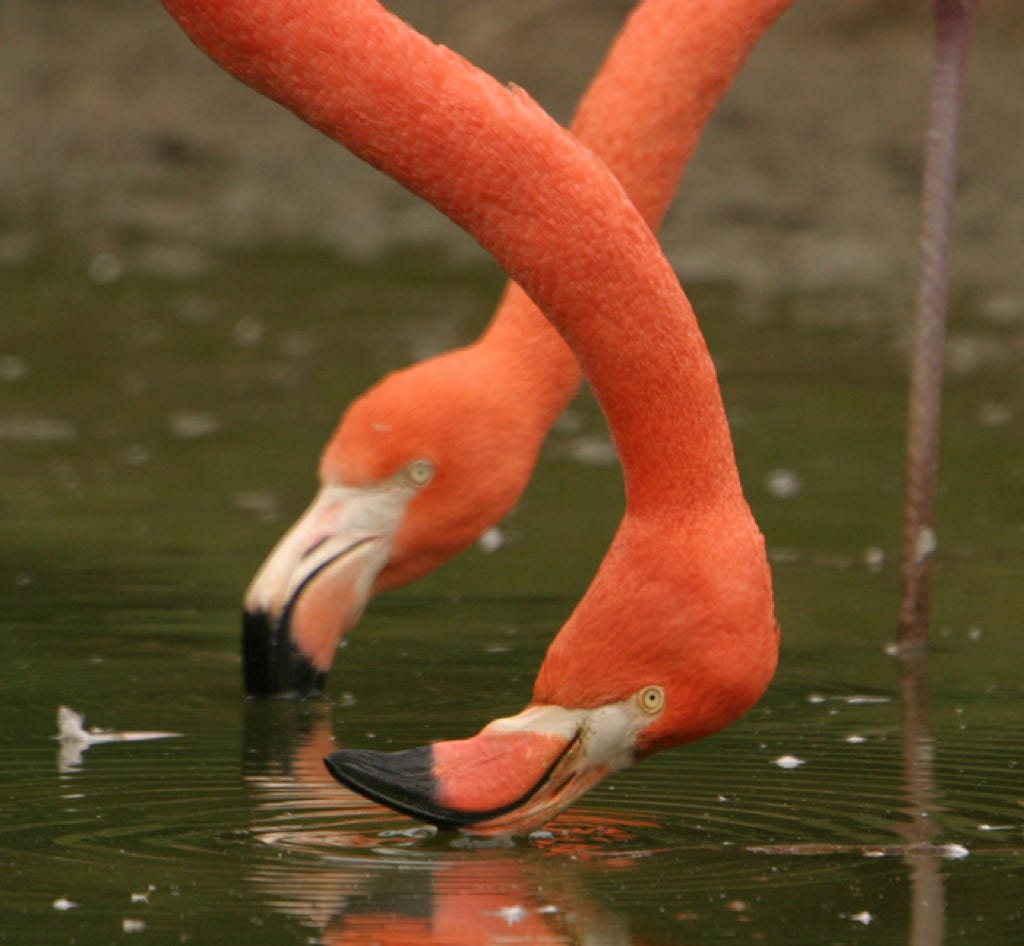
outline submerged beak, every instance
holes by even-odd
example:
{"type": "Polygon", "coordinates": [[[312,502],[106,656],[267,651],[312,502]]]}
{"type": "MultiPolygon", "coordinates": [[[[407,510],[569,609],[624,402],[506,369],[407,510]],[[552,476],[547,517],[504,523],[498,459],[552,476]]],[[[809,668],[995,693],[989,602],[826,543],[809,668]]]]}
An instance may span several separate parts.
{"type": "Polygon", "coordinates": [[[411,493],[396,486],[354,487],[325,485],[303,515],[279,541],[254,578],[245,595],[243,622],[243,668],[245,689],[249,696],[299,698],[318,695],[322,690],[340,638],[359,620],[372,591],[376,577],[388,562],[393,538],[411,493]]]}
{"type": "Polygon", "coordinates": [[[635,762],[635,738],[651,718],[633,698],[595,709],[569,709],[553,705],[533,705],[514,717],[496,720],[471,739],[429,745],[405,751],[386,753],[363,750],[340,750],[324,757],[330,774],[341,783],[372,800],[442,828],[456,828],[473,835],[526,834],[553,818],[606,776],[635,762]]]}

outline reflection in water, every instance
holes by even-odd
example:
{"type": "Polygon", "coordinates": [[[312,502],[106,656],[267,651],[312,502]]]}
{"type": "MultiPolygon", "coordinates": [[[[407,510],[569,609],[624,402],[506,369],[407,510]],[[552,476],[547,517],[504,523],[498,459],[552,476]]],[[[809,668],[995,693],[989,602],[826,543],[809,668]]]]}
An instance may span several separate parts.
{"type": "Polygon", "coordinates": [[[322,938],[325,943],[444,944],[451,946],[516,943],[533,944],[629,944],[633,942],[624,919],[604,909],[565,882],[564,873],[553,868],[534,875],[519,858],[483,856],[425,870],[398,875],[378,876],[361,897],[354,899],[327,925],[322,938]]]}
{"type": "MultiPolygon", "coordinates": [[[[424,825],[396,831],[394,815],[339,787],[324,770],[322,757],[335,748],[329,705],[255,703],[247,708],[243,775],[252,810],[251,833],[269,853],[250,864],[249,876],[255,892],[268,906],[314,930],[325,943],[571,943],[637,944],[627,913],[618,913],[588,887],[614,870],[634,873],[650,855],[673,856],[693,840],[663,847],[663,828],[654,820],[631,819],[619,813],[573,809],[527,841],[484,842],[438,834],[424,825]]],[[[909,883],[909,941],[912,946],[941,946],[947,921],[943,862],[967,855],[963,846],[942,841],[928,710],[926,655],[899,656],[903,801],[893,843],[781,843],[746,847],[747,856],[777,855],[878,857],[905,864],[909,883]]],[[[705,849],[728,860],[739,851],[726,840],[705,849]]],[[[876,919],[866,910],[847,918],[869,924],[876,919]]],[[[727,890],[732,882],[725,874],[713,890],[727,890]]],[[[823,804],[836,802],[830,791],[823,804]]]]}
{"type": "Polygon", "coordinates": [[[939,810],[935,802],[934,745],[928,720],[928,659],[926,651],[900,653],[898,657],[901,704],[901,730],[904,783],[909,821],[895,827],[908,843],[908,850],[904,857],[910,871],[911,889],[911,913],[910,946],[941,946],[944,937],[946,902],[940,857],[936,853],[932,842],[942,829],[932,816],[939,810]]]}
{"type": "Polygon", "coordinates": [[[445,944],[449,946],[521,943],[540,944],[634,944],[626,919],[598,903],[582,889],[576,863],[599,859],[602,869],[629,869],[637,858],[625,849],[634,828],[651,826],[612,818],[610,824],[591,824],[578,814],[556,821],[550,831],[539,833],[526,858],[508,842],[472,843],[472,850],[461,849],[446,838],[444,847],[429,848],[435,829],[385,830],[392,814],[340,787],[326,774],[321,757],[334,748],[329,716],[321,707],[263,703],[250,706],[246,724],[244,779],[254,801],[254,836],[289,856],[262,861],[250,873],[252,883],[272,907],[319,931],[322,943],[445,944]],[[323,829],[324,811],[337,812],[337,825],[323,829]]]}
{"type": "MultiPolygon", "coordinates": [[[[818,855],[850,853],[873,857],[900,856],[909,869],[910,885],[910,946],[941,946],[944,937],[946,906],[942,861],[967,856],[967,850],[957,843],[936,843],[944,828],[933,818],[942,808],[936,803],[936,787],[934,773],[934,744],[928,720],[928,657],[926,651],[898,652],[903,789],[905,804],[899,811],[909,819],[893,824],[893,830],[905,840],[899,844],[876,845],[808,844],[763,846],[749,849],[760,853],[818,855]]],[[[871,922],[872,916],[865,914],[862,921],[871,922]]]]}

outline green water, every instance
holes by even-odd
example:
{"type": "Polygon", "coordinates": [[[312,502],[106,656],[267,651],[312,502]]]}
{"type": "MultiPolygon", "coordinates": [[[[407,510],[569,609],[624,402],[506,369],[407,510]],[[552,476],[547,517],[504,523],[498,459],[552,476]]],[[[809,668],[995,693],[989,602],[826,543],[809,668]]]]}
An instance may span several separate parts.
{"type": "MultiPolygon", "coordinates": [[[[605,437],[599,415],[585,396],[552,435],[534,482],[508,523],[498,552],[470,551],[416,586],[377,600],[340,655],[322,703],[247,706],[240,695],[238,643],[240,593],[268,548],[313,493],[315,457],[346,402],[387,370],[476,335],[498,290],[493,272],[408,253],[374,266],[347,265],[317,253],[269,251],[257,257],[219,258],[203,276],[158,280],[51,253],[3,269],[4,311],[0,325],[0,640],[5,658],[0,667],[0,943],[644,943],[1015,944],[1024,940],[1024,738],[1020,650],[1024,616],[1024,378],[1013,358],[967,359],[949,381],[943,448],[934,637],[926,701],[884,647],[894,634],[904,388],[898,311],[855,317],[871,300],[818,296],[756,298],[714,285],[691,292],[718,363],[747,492],[771,547],[784,645],[778,678],[761,704],[727,732],[613,778],[538,835],[506,847],[472,847],[374,807],[329,782],[318,761],[332,746],[403,747],[466,734],[523,706],[544,648],[591,576],[621,511],[616,465],[588,461],[605,437]],[[60,757],[55,716],[62,703],[85,713],[87,726],[180,732],[178,739],[92,746],[77,760],[60,757]],[[775,496],[782,469],[796,494],[775,496]]],[[[962,299],[953,322],[958,350],[1019,352],[1022,327],[989,322],[962,299]]]]}

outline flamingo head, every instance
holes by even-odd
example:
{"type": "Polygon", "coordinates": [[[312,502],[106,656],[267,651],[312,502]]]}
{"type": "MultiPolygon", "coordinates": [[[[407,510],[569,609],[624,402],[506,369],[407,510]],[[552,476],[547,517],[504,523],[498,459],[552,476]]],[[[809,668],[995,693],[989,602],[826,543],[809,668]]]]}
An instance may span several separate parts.
{"type": "Polygon", "coordinates": [[[637,761],[639,735],[662,711],[665,692],[658,686],[649,686],[623,700],[593,709],[572,709],[556,705],[534,704],[515,716],[493,721],[471,739],[443,742],[402,751],[386,753],[358,749],[337,751],[325,756],[325,765],[336,780],[369,798],[423,821],[477,835],[524,834],[539,827],[608,775],[637,761]]]}
{"type": "Polygon", "coordinates": [[[648,557],[648,576],[620,567],[630,557],[615,554],[624,546],[622,529],[590,591],[550,647],[536,683],[531,704],[516,716],[495,720],[471,738],[385,753],[359,749],[336,750],[324,759],[329,771],[338,781],[369,798],[424,821],[478,835],[522,834],[541,826],[607,776],[664,749],[686,744],[715,732],[745,713],[761,696],[774,673],[780,636],[774,617],[769,575],[759,535],[749,535],[751,554],[746,561],[730,559],[731,544],[685,564],[686,579],[653,576],[662,563],[679,572],[675,549],[661,545],[665,558],[648,557]]]}
{"type": "Polygon", "coordinates": [[[322,455],[319,472],[320,488],[309,507],[272,550],[244,594],[243,657],[245,687],[249,696],[302,698],[316,695],[323,689],[339,640],[357,622],[373,594],[412,581],[467,547],[508,512],[527,481],[547,422],[533,423],[507,398],[501,398],[493,375],[462,349],[388,376],[351,404],[322,455]]]}

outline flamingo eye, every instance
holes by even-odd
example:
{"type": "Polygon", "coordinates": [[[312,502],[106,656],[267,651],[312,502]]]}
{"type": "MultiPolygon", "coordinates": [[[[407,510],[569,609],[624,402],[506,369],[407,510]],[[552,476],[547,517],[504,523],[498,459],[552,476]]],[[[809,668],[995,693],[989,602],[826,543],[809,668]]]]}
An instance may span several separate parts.
{"type": "Polygon", "coordinates": [[[660,686],[652,685],[642,689],[638,695],[638,701],[641,708],[645,713],[654,714],[658,712],[663,708],[665,701],[665,696],[664,691],[660,686]]]}
{"type": "Polygon", "coordinates": [[[405,473],[411,483],[418,487],[425,486],[433,478],[434,472],[433,464],[429,461],[424,459],[418,459],[409,464],[405,471],[405,473]]]}

